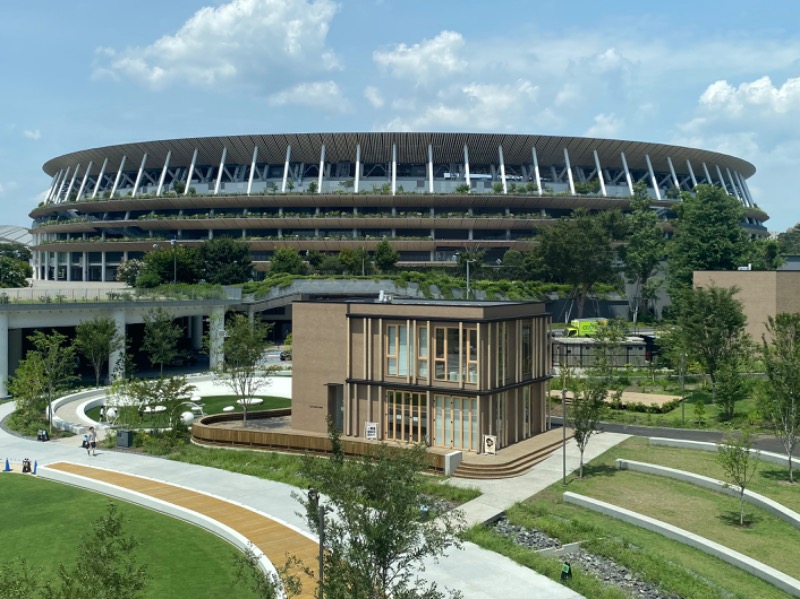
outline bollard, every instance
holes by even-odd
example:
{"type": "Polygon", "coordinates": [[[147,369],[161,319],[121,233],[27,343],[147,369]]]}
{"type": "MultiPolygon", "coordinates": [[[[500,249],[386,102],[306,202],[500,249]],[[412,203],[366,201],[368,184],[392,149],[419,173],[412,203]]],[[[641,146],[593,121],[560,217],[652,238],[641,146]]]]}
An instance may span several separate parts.
{"type": "Polygon", "coordinates": [[[4,472],[10,472],[12,471],[10,465],[9,460],[10,459],[6,458],[4,472]]]}
{"type": "Polygon", "coordinates": [[[38,464],[36,460],[34,462],[33,470],[32,474],[35,475],[37,474],[37,470],[38,464]]]}

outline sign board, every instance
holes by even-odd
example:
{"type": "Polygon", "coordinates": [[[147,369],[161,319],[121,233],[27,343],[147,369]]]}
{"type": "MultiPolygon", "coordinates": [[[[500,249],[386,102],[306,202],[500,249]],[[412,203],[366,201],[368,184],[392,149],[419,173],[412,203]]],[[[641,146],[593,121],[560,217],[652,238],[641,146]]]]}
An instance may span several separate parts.
{"type": "Polygon", "coordinates": [[[378,423],[374,422],[365,422],[365,431],[364,435],[367,440],[378,440],[378,423]]]}
{"type": "Polygon", "coordinates": [[[496,455],[496,449],[497,437],[493,435],[484,435],[483,452],[485,454],[496,455]]]}

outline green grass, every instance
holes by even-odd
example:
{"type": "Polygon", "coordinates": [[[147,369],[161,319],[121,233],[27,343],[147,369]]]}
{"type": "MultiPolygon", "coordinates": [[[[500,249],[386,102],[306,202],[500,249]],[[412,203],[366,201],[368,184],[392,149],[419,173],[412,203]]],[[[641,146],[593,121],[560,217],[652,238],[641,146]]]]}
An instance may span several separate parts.
{"type": "MultiPolygon", "coordinates": [[[[562,495],[565,490],[587,495],[655,517],[719,542],[796,577],[800,574],[800,567],[794,558],[800,539],[800,531],[752,506],[746,506],[746,513],[753,515],[751,527],[742,528],[730,522],[738,520],[738,502],[735,498],[675,481],[628,471],[615,470],[614,459],[624,458],[660,464],[718,478],[724,478],[714,453],[662,447],[649,447],[644,439],[632,438],[606,452],[588,465],[586,479],[571,478],[567,487],[556,484],[506,512],[512,523],[542,530],[563,542],[591,541],[583,546],[590,552],[610,557],[666,590],[692,598],[743,597],[775,598],[786,596],[770,585],[699,551],[634,526],[563,502],[562,495]]],[[[500,552],[557,580],[559,560],[540,557],[483,527],[469,530],[468,538],[489,549],[500,552]]],[[[787,469],[763,462],[750,488],[796,510],[800,509],[797,487],[787,484],[787,469]]],[[[576,574],[572,587],[588,597],[618,597],[613,594],[600,594],[576,574]]]]}
{"type": "MultiPolygon", "coordinates": [[[[0,524],[0,564],[22,557],[49,576],[55,574],[59,563],[74,560],[76,547],[93,522],[106,513],[108,498],[72,487],[18,474],[6,474],[0,482],[0,500],[6,516],[0,524]]],[[[126,519],[125,530],[140,542],[136,552],[140,562],[148,565],[151,581],[146,597],[156,599],[164,597],[174,598],[221,597],[230,596],[234,573],[231,556],[234,549],[216,536],[186,523],[118,500],[120,514],[126,519]]],[[[235,597],[254,597],[245,586],[235,586],[235,597]]]]}

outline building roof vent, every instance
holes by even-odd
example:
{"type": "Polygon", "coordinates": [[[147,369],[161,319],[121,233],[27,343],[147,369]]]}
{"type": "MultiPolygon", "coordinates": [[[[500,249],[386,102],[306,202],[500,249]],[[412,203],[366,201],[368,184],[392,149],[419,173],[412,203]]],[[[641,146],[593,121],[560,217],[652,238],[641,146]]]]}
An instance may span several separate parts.
{"type": "Polygon", "coordinates": [[[377,302],[380,303],[391,303],[392,301],[392,295],[387,293],[383,290],[380,290],[377,302]]]}

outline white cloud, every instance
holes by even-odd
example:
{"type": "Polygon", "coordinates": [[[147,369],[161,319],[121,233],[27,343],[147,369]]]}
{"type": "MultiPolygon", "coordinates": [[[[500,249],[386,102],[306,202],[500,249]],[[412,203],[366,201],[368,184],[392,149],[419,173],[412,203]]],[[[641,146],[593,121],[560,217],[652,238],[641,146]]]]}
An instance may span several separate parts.
{"type": "Polygon", "coordinates": [[[712,110],[723,110],[731,116],[739,117],[752,110],[760,110],[781,114],[800,110],[800,78],[789,78],[781,87],[776,87],[767,75],[751,82],[743,82],[736,88],[724,80],[719,80],[710,85],[700,97],[700,104],[712,110]]]}
{"type": "Polygon", "coordinates": [[[367,86],[364,91],[364,96],[374,108],[380,108],[384,106],[385,102],[380,91],[376,87],[372,86],[367,86]]]}
{"type": "Polygon", "coordinates": [[[588,137],[603,138],[613,138],[618,136],[623,125],[623,120],[612,113],[613,114],[599,114],[595,116],[592,126],[588,129],[584,135],[588,137]]]}
{"type": "Polygon", "coordinates": [[[330,112],[346,112],[350,110],[350,104],[343,94],[339,86],[333,81],[322,81],[316,82],[302,83],[269,96],[268,101],[272,106],[303,105],[330,112]]]}
{"type": "Polygon", "coordinates": [[[301,68],[308,70],[331,70],[339,67],[338,59],[325,43],[330,24],[339,7],[331,0],[233,0],[217,7],[205,7],[199,10],[173,35],[165,35],[148,46],[127,48],[121,51],[100,47],[96,53],[98,63],[94,71],[94,77],[128,78],[155,88],[163,87],[180,81],[194,85],[209,86],[238,79],[257,79],[259,75],[283,71],[289,73],[301,68]]]}
{"type": "Polygon", "coordinates": [[[419,83],[436,80],[438,78],[465,70],[467,62],[459,55],[465,44],[463,37],[460,33],[444,30],[433,38],[409,46],[405,44],[398,44],[391,50],[376,50],[373,54],[373,61],[382,68],[389,70],[393,76],[403,79],[409,79],[419,83]]]}
{"type": "Polygon", "coordinates": [[[34,129],[36,130],[24,130],[23,133],[24,137],[35,141],[40,139],[41,137],[41,133],[39,129],[34,129]]]}

